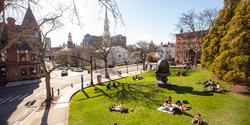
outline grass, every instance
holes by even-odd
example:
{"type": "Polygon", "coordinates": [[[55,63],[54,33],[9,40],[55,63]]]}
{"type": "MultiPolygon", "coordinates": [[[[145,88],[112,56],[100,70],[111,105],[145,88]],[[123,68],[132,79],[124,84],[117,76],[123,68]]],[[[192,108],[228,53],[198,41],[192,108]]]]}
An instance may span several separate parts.
{"type": "MultiPolygon", "coordinates": [[[[156,87],[156,81],[154,72],[149,72],[142,75],[146,78],[142,80],[134,81],[131,76],[117,81],[120,84],[118,89],[112,88],[112,90],[107,90],[105,86],[98,86],[85,89],[85,93],[89,96],[89,98],[82,92],[78,92],[72,99],[70,106],[68,125],[111,125],[115,122],[121,125],[166,125],[164,124],[173,125],[190,125],[191,123],[192,117],[199,113],[201,114],[203,119],[211,125],[250,125],[250,99],[230,92],[220,93],[203,93],[201,85],[197,84],[197,82],[207,80],[211,78],[210,73],[203,70],[188,70],[188,76],[184,77],[172,76],[168,77],[172,85],[166,89],[156,87]],[[167,100],[168,96],[172,96],[173,102],[177,101],[177,99],[186,100],[191,104],[187,104],[193,108],[189,111],[186,111],[182,114],[175,115],[158,111],[158,106],[167,100]],[[110,112],[108,108],[111,105],[115,103],[119,105],[122,101],[127,108],[133,108],[135,111],[127,114],[122,114],[118,112],[110,112]]],[[[176,72],[176,69],[171,69],[171,73],[176,72]]],[[[226,88],[228,88],[227,84],[221,83],[226,88]]]]}

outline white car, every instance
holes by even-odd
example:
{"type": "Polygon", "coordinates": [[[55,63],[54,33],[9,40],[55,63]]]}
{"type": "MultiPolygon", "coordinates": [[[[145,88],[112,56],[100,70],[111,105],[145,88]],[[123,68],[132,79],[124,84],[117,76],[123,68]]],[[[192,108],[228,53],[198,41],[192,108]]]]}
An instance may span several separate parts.
{"type": "Polygon", "coordinates": [[[74,71],[77,72],[83,72],[83,69],[79,68],[75,68],[74,71]]]}

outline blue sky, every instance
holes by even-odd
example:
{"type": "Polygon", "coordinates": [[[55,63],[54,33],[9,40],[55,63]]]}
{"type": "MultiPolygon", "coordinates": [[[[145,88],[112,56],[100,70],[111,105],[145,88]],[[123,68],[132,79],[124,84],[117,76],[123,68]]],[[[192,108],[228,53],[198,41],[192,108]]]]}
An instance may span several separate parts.
{"type": "MultiPolygon", "coordinates": [[[[156,44],[171,42],[175,42],[174,34],[179,32],[176,28],[180,15],[185,12],[189,10],[194,9],[197,11],[201,11],[207,8],[214,8],[216,7],[220,9],[223,7],[223,0],[117,0],[118,5],[119,7],[125,23],[125,28],[119,24],[114,28],[114,22],[111,15],[109,14],[110,23],[111,27],[110,29],[111,35],[121,34],[127,36],[127,44],[134,44],[138,40],[153,40],[156,44]]],[[[68,32],[71,32],[73,37],[73,41],[78,44],[82,41],[84,34],[89,33],[95,35],[102,35],[103,30],[103,26],[104,12],[99,13],[100,9],[97,0],[85,0],[85,2],[79,3],[78,7],[81,13],[82,18],[83,17],[84,26],[81,30],[77,25],[73,25],[70,23],[65,23],[65,26],[55,32],[50,34],[52,41],[52,46],[57,46],[67,41],[68,32]]]]}

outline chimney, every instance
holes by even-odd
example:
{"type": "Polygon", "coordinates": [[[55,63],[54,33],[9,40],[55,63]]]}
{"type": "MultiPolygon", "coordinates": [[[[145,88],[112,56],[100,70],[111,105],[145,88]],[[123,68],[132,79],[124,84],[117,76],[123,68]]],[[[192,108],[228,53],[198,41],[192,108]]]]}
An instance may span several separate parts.
{"type": "Polygon", "coordinates": [[[8,27],[8,39],[11,40],[15,37],[16,30],[15,19],[10,17],[8,19],[7,17],[8,27]]]}

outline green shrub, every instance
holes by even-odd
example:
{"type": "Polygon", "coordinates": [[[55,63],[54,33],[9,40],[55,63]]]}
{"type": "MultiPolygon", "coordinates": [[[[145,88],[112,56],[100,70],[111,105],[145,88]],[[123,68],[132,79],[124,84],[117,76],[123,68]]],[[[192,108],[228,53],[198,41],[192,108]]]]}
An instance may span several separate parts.
{"type": "Polygon", "coordinates": [[[109,68],[114,68],[114,65],[113,64],[109,64],[108,67],[109,68]]]}

